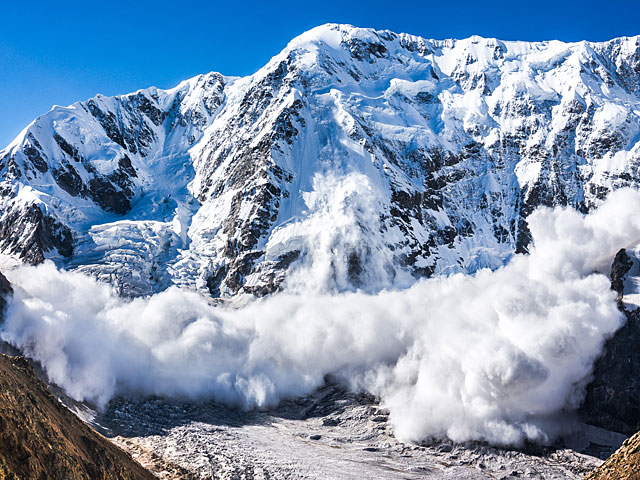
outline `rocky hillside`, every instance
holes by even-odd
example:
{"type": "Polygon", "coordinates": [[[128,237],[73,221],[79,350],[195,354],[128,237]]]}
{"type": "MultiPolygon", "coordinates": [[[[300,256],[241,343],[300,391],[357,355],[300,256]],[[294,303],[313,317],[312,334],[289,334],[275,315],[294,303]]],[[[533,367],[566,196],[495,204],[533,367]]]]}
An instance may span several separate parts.
{"type": "Polygon", "coordinates": [[[304,264],[312,264],[319,250],[333,258],[331,271],[295,281],[323,290],[377,289],[409,283],[412,277],[501,266],[514,252],[525,251],[530,239],[524,218],[538,205],[571,205],[586,212],[614,188],[637,184],[640,152],[640,37],[621,38],[602,43],[510,42],[474,37],[463,40],[430,40],[414,36],[341,25],[324,25],[299,36],[254,75],[237,79],[213,73],[193,78],[168,91],[151,88],[118,97],[98,97],[63,108],[57,107],[35,120],[0,155],[0,249],[33,264],[50,257],[65,267],[89,272],[118,286],[127,295],[147,294],[176,284],[221,297],[245,292],[261,296],[277,289],[304,264]]]}
{"type": "Polygon", "coordinates": [[[128,455],[92,430],[54,398],[37,378],[24,358],[0,355],[0,480],[52,479],[113,480],[153,480],[154,476],[139,465],[128,455]]]}
{"type": "Polygon", "coordinates": [[[587,475],[584,480],[636,480],[640,479],[640,433],[638,433],[625,441],[621,448],[614,454],[606,460],[606,462],[587,475]]]}

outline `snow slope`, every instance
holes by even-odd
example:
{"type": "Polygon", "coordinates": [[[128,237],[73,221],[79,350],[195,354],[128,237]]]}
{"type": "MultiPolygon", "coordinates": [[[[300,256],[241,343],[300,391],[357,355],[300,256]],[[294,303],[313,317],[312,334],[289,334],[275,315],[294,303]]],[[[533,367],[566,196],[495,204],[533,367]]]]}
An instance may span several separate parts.
{"type": "Polygon", "coordinates": [[[499,267],[515,253],[525,251],[530,239],[525,217],[540,205],[571,205],[584,212],[599,204],[610,190],[637,185],[640,151],[640,37],[621,38],[602,43],[510,42],[474,37],[462,40],[430,40],[403,34],[328,23],[298,37],[253,76],[235,79],[212,73],[187,80],[172,90],[147,89],[111,99],[101,96],[63,108],[59,106],[32,122],[0,155],[1,251],[35,264],[49,257],[65,268],[87,272],[117,285],[123,294],[135,296],[161,291],[173,284],[219,296],[266,295],[284,286],[322,292],[359,290],[372,291],[411,284],[416,277],[499,267]]]}

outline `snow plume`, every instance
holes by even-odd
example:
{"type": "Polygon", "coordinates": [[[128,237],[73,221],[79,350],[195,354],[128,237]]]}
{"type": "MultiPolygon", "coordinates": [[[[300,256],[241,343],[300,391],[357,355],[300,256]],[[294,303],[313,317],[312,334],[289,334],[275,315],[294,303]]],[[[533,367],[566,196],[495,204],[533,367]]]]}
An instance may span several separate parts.
{"type": "Polygon", "coordinates": [[[286,290],[291,293],[335,293],[358,289],[370,293],[394,286],[409,286],[414,280],[406,270],[394,266],[393,252],[385,245],[381,236],[380,213],[384,209],[382,189],[371,184],[371,179],[364,174],[354,172],[339,176],[332,173],[315,175],[313,179],[313,191],[302,194],[307,209],[303,218],[275,230],[267,245],[267,255],[274,257],[293,251],[301,252],[299,260],[293,264],[288,274],[286,290]]]}
{"type": "MultiPolygon", "coordinates": [[[[479,439],[494,443],[516,445],[526,440],[545,442],[554,432],[555,418],[580,402],[580,388],[603,344],[623,321],[606,277],[595,271],[609,265],[617,249],[640,241],[640,193],[628,190],[614,192],[601,208],[586,216],[568,209],[539,209],[528,219],[534,242],[530,255],[516,255],[503,269],[419,281],[407,289],[376,293],[281,293],[237,309],[214,307],[197,294],[173,288],[149,298],[124,301],[108,288],[81,274],[59,271],[51,264],[7,271],[16,291],[0,336],[42,363],[51,379],[78,399],[89,399],[103,404],[116,392],[211,398],[243,407],[271,405],[284,397],[306,394],[322,383],[324,374],[333,373],[381,397],[390,412],[397,437],[412,440],[445,435],[456,441],[479,439]]],[[[320,234],[319,249],[330,233],[320,234]]]]}

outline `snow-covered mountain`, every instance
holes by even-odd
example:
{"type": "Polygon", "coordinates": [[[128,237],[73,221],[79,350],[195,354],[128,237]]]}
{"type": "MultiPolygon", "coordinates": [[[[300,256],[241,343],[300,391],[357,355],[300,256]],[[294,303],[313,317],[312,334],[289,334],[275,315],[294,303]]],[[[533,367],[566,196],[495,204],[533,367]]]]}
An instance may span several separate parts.
{"type": "Polygon", "coordinates": [[[539,205],[570,205],[587,212],[614,189],[640,184],[640,36],[599,43],[510,42],[474,37],[463,40],[429,40],[409,35],[329,24],[300,35],[254,75],[238,79],[211,73],[190,79],[169,90],[150,88],[119,97],[100,97],[54,109],[36,119],[0,155],[0,251],[34,264],[50,258],[66,268],[87,272],[117,285],[124,295],[145,295],[175,284],[220,296],[248,293],[261,296],[279,289],[286,282],[318,290],[373,290],[410,283],[414,277],[500,266],[514,253],[525,251],[530,239],[524,218],[539,205]]]}

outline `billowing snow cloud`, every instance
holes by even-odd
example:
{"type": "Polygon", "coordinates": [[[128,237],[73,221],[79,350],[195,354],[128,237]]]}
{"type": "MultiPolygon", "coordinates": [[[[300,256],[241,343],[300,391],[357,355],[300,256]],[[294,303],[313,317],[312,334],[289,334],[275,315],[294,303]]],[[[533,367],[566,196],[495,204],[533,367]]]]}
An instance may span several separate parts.
{"type": "Polygon", "coordinates": [[[550,420],[580,403],[580,388],[605,340],[623,323],[607,278],[598,272],[607,270],[617,249],[640,242],[640,193],[628,190],[615,191],[599,209],[586,216],[568,209],[539,209],[528,220],[535,244],[530,255],[515,255],[504,268],[423,280],[401,289],[339,292],[345,281],[344,252],[355,248],[370,251],[371,263],[363,266],[373,278],[391,258],[381,245],[367,244],[376,200],[367,183],[346,181],[327,182],[309,202],[311,211],[297,244],[305,253],[290,277],[289,290],[238,308],[212,306],[202,295],[173,288],[148,298],[122,300],[109,288],[82,274],[57,270],[52,263],[6,271],[16,291],[0,336],[42,363],[52,381],[64,387],[71,396],[104,404],[115,392],[210,398],[242,407],[273,405],[284,397],[306,394],[323,382],[324,375],[332,373],[345,379],[354,387],[376,393],[390,410],[397,437],[412,440],[445,435],[457,441],[480,439],[500,444],[517,444],[527,439],[542,442],[555,433],[550,420]]]}

